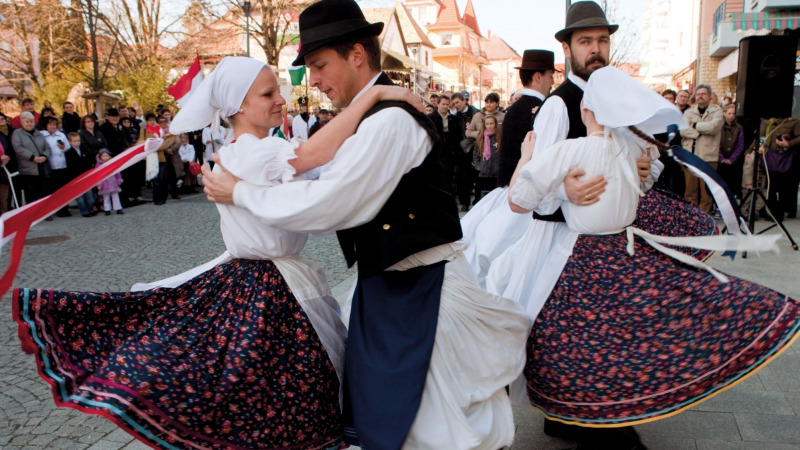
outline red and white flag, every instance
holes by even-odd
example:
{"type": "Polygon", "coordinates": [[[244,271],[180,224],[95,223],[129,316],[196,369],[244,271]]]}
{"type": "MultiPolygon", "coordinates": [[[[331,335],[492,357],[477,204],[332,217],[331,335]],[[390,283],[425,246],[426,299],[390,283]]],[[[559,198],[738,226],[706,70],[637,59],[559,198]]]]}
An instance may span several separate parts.
{"type": "Polygon", "coordinates": [[[167,91],[170,95],[174,97],[177,103],[181,106],[183,106],[190,96],[193,91],[199,86],[203,79],[199,56],[197,56],[187,73],[180,78],[176,83],[168,88],[167,91]]]}

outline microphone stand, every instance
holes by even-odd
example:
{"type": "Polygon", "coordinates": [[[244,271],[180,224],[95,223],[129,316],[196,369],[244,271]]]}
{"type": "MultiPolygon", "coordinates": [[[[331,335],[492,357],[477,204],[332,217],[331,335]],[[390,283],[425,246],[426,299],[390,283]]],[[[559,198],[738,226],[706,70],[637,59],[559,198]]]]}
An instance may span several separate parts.
{"type": "MultiPolygon", "coordinates": [[[[781,220],[776,219],[769,207],[767,200],[758,184],[758,179],[759,165],[757,160],[758,156],[755,156],[754,161],[752,184],[742,199],[742,204],[750,200],[747,219],[748,223],[748,228],[752,234],[762,234],[776,227],[780,228],[786,238],[790,241],[792,249],[797,251],[799,247],[783,224],[781,220]],[[762,200],[769,219],[774,223],[763,230],[755,233],[756,209],[756,204],[759,197],[762,200]]],[[[759,129],[760,125],[756,125],[753,134],[754,138],[753,143],[755,144],[759,139],[759,129]]],[[[742,258],[747,258],[747,251],[742,251],[742,258]]],[[[766,166],[764,170],[769,170],[766,166]]],[[[755,153],[758,155],[758,149],[755,153]]]]}

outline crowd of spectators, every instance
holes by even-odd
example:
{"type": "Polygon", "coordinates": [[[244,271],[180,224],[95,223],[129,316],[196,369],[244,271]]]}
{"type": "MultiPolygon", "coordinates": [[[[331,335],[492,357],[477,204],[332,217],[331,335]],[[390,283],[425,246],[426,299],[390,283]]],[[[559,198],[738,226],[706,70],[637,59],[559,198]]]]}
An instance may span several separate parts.
{"type": "MultiPolygon", "coordinates": [[[[735,100],[727,95],[720,100],[709,85],[701,84],[695,87],[694,92],[666,90],[662,92],[662,96],[674,103],[683,113],[689,127],[681,131],[679,144],[706,162],[717,171],[739,201],[743,201],[748,189],[753,188],[754,179],[758,184],[757,189],[763,189],[767,200],[767,205],[775,220],[781,221],[785,218],[796,218],[800,183],[800,158],[797,154],[800,147],[800,120],[790,117],[761,119],[759,123],[740,124],[737,118],[735,100]],[[755,135],[755,129],[759,129],[758,140],[755,135]]],[[[684,168],[680,170],[666,170],[662,177],[670,178],[666,184],[672,190],[709,213],[715,213],[715,204],[703,181],[684,168]]],[[[755,210],[760,218],[770,217],[762,201],[756,198],[755,210]]],[[[751,201],[753,196],[740,206],[744,215],[749,215],[751,201]]]]}
{"type": "MultiPolygon", "coordinates": [[[[187,167],[190,162],[201,163],[223,143],[220,136],[209,137],[209,133],[202,130],[177,137],[168,132],[172,113],[168,108],[159,107],[156,112],[144,113],[141,108],[122,105],[108,109],[102,118],[94,114],[81,116],[76,113],[74,104],[67,101],[62,104],[60,118],[48,100],[38,113],[33,100],[28,98],[22,101],[20,114],[11,118],[0,112],[0,190],[0,212],[5,212],[14,207],[32,202],[50,194],[89,170],[151,136],[163,137],[164,141],[158,152],[158,170],[149,180],[146,174],[146,163],[142,161],[122,171],[118,178],[117,186],[111,188],[111,183],[104,183],[81,195],[76,201],[80,214],[85,217],[92,217],[103,211],[108,216],[113,210],[122,215],[124,208],[152,201],[156,205],[163,205],[170,194],[175,199],[181,199],[181,194],[197,192],[197,178],[188,174],[187,167]],[[153,189],[153,200],[144,199],[144,189],[147,185],[153,189]]],[[[68,208],[64,207],[55,214],[60,217],[72,216],[68,208]]]]}

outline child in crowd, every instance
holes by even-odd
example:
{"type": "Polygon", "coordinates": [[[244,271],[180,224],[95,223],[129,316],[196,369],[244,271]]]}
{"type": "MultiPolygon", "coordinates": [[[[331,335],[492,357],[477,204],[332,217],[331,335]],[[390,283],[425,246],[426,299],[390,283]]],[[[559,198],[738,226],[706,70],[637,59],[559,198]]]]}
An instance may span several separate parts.
{"type": "Polygon", "coordinates": [[[145,115],[146,123],[145,138],[151,137],[154,138],[162,138],[162,128],[158,125],[157,121],[157,117],[153,112],[149,112],[145,115]]]}
{"type": "Polygon", "coordinates": [[[496,186],[499,167],[498,153],[501,140],[501,128],[497,126],[497,118],[493,115],[488,115],[484,117],[483,128],[484,129],[482,138],[476,140],[476,149],[473,153],[473,163],[478,172],[478,177],[475,190],[476,202],[483,196],[483,193],[493,190],[496,186]]]}
{"type": "MultiPolygon", "coordinates": [[[[120,187],[123,182],[121,174],[118,173],[104,181],[98,186],[99,193],[103,198],[105,215],[107,216],[111,214],[112,206],[117,214],[124,214],[120,201],[119,193],[122,191],[120,187]]],[[[107,149],[103,149],[99,151],[97,166],[99,166],[107,162],[111,159],[111,152],[107,149]]]]}
{"type": "Polygon", "coordinates": [[[178,180],[178,187],[185,186],[185,189],[189,189],[196,184],[196,176],[192,175],[189,170],[189,163],[195,160],[196,155],[194,146],[189,143],[189,138],[188,134],[184,133],[180,135],[180,146],[178,152],[182,162],[185,175],[183,179],[178,180]]]}
{"type": "MultiPolygon", "coordinates": [[[[79,133],[75,132],[69,132],[68,137],[69,146],[64,152],[67,166],[69,181],[71,181],[94,167],[95,161],[92,156],[80,150],[81,139],[79,133]]],[[[92,217],[96,215],[92,208],[96,200],[94,192],[90,189],[76,199],[80,212],[83,217],[92,217]]]]}

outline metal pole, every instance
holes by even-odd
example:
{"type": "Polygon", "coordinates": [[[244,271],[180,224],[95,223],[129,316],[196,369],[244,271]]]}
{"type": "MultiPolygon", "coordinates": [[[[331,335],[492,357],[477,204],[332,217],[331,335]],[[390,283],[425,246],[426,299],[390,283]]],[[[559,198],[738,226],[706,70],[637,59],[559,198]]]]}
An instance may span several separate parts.
{"type": "Polygon", "coordinates": [[[244,1],[242,8],[244,13],[246,17],[246,56],[250,58],[250,31],[249,22],[251,10],[252,5],[250,1],[244,1]]]}
{"type": "MultiPolygon", "coordinates": [[[[570,71],[570,68],[568,63],[565,57],[564,72],[564,80],[565,82],[570,71]]],[[[568,12],[571,5],[571,0],[565,0],[565,24],[566,22],[566,15],[568,12]]]]}

